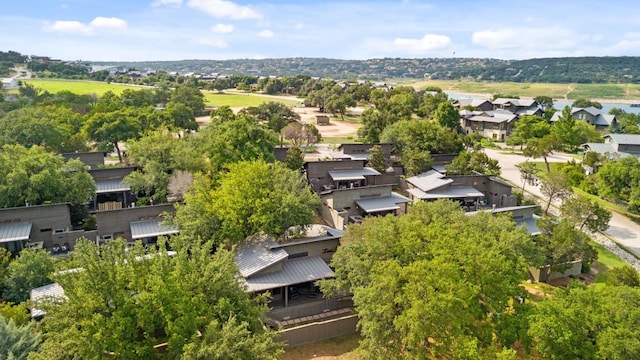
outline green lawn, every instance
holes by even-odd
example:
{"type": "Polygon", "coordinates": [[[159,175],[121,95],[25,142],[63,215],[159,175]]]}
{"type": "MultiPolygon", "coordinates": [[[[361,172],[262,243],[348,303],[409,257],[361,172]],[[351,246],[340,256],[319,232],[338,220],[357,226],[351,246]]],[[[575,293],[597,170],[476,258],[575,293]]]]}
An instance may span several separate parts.
{"type": "Polygon", "coordinates": [[[627,263],[612,253],[601,245],[595,242],[591,241],[590,243],[596,250],[598,254],[599,272],[595,279],[595,283],[602,284],[606,282],[606,274],[610,269],[614,268],[623,267],[627,265],[627,263]]]}
{"type": "Polygon", "coordinates": [[[580,98],[595,99],[626,99],[633,100],[637,99],[640,93],[640,84],[571,84],[539,83],[495,82],[483,82],[463,80],[423,80],[408,82],[404,80],[403,84],[413,86],[419,89],[429,86],[436,86],[446,91],[466,93],[493,94],[500,93],[528,97],[533,97],[541,95],[548,96],[556,99],[563,98],[567,94],[568,99],[572,100],[580,98]]]}
{"type": "Polygon", "coordinates": [[[325,137],[321,140],[323,144],[349,144],[360,143],[359,141],[355,141],[353,137],[325,137]]]}
{"type": "Polygon", "coordinates": [[[243,94],[234,93],[234,94],[225,93],[207,92],[203,92],[205,99],[206,106],[211,107],[229,106],[230,107],[241,107],[258,106],[263,103],[275,101],[283,103],[289,107],[298,106],[300,105],[301,101],[295,101],[283,98],[281,99],[274,97],[269,97],[257,95],[243,94]]]}
{"type": "Polygon", "coordinates": [[[116,84],[109,84],[104,82],[90,81],[59,80],[57,79],[22,79],[21,81],[32,85],[43,90],[45,90],[51,93],[57,93],[64,90],[67,90],[77,94],[94,94],[101,95],[108,91],[112,91],[116,94],[120,94],[125,89],[132,89],[137,90],[143,88],[139,86],[116,84]]]}

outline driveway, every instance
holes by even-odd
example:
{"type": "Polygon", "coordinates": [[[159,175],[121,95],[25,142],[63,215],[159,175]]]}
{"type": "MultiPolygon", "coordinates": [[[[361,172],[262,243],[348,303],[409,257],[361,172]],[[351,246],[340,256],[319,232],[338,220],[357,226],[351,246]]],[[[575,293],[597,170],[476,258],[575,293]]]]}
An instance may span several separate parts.
{"type": "MultiPolygon", "coordinates": [[[[620,214],[613,212],[609,228],[604,234],[640,258],[640,225],[620,214]]],[[[484,149],[485,153],[490,157],[498,160],[502,170],[501,177],[507,180],[521,189],[522,187],[522,181],[519,170],[514,166],[527,160],[538,161],[545,161],[540,158],[536,159],[528,158],[522,155],[506,153],[509,150],[502,150],[484,149]]],[[[533,186],[526,184],[525,191],[539,198],[544,199],[539,186],[533,186]]],[[[559,154],[555,154],[547,158],[549,162],[565,162],[573,159],[569,156],[559,154]]]]}

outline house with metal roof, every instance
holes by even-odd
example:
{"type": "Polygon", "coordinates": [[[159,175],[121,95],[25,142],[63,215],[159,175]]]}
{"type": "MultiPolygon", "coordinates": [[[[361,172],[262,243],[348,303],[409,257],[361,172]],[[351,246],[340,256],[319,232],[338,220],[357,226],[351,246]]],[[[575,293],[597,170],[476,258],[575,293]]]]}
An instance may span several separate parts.
{"type": "MultiPolygon", "coordinates": [[[[603,114],[600,109],[599,109],[592,106],[584,108],[571,108],[571,114],[574,119],[587,121],[590,125],[594,125],[597,130],[603,130],[613,125],[617,124],[617,120],[615,115],[603,114]]],[[[558,111],[553,114],[550,120],[553,123],[559,120],[562,115],[562,111],[558,111]]]]}
{"type": "Polygon", "coordinates": [[[96,195],[90,202],[89,210],[93,212],[97,211],[114,210],[129,207],[138,199],[131,191],[130,185],[125,182],[123,179],[137,169],[134,167],[119,167],[117,168],[104,168],[92,169],[89,171],[94,179],[96,186],[96,195]]]}
{"type": "Polygon", "coordinates": [[[412,201],[434,201],[440,199],[448,199],[460,202],[461,206],[467,211],[476,211],[483,208],[514,206],[517,201],[515,196],[511,195],[512,186],[496,177],[482,174],[448,176],[433,169],[421,174],[405,179],[408,194],[412,201]]]}
{"type": "Polygon", "coordinates": [[[538,103],[538,102],[533,99],[498,98],[492,101],[493,105],[493,110],[506,110],[513,113],[517,115],[542,115],[543,112],[538,103]]]}
{"type": "Polygon", "coordinates": [[[19,88],[20,86],[17,80],[13,78],[3,78],[2,81],[2,89],[5,90],[10,90],[19,88]]]}
{"type": "Polygon", "coordinates": [[[476,111],[464,110],[460,111],[461,123],[461,127],[468,133],[476,133],[484,137],[496,140],[504,140],[511,132],[513,128],[513,124],[517,121],[518,115],[507,110],[497,109],[498,110],[484,111],[476,111]]]}
{"type": "Polygon", "coordinates": [[[603,135],[604,143],[585,143],[580,146],[586,151],[592,151],[613,159],[628,156],[640,156],[640,134],[620,134],[613,133],[603,135]]]}
{"type": "Polygon", "coordinates": [[[452,100],[452,105],[457,108],[461,109],[468,108],[473,108],[474,110],[487,111],[493,110],[494,106],[490,100],[482,98],[461,98],[452,100]]]}
{"type": "Polygon", "coordinates": [[[307,180],[315,192],[320,193],[337,189],[350,189],[375,185],[390,184],[398,184],[400,175],[393,172],[383,174],[372,168],[365,166],[365,160],[342,159],[344,160],[314,161],[304,163],[305,173],[307,180]]]}
{"type": "Polygon", "coordinates": [[[234,259],[238,267],[238,273],[248,292],[258,294],[268,291],[271,296],[269,318],[275,323],[280,325],[284,322],[305,317],[325,313],[331,310],[351,306],[351,302],[338,302],[333,299],[325,299],[316,285],[316,281],[333,277],[335,273],[328,265],[339,244],[343,231],[323,225],[316,224],[291,230],[288,237],[277,242],[266,235],[257,235],[246,239],[237,246],[234,259]]]}

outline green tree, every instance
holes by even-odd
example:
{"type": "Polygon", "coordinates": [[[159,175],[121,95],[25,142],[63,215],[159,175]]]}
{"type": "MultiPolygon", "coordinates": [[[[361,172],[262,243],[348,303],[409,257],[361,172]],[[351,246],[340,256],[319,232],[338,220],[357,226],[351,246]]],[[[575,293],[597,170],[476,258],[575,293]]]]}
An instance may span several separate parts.
{"type": "Polygon", "coordinates": [[[17,326],[22,326],[28,324],[31,319],[30,313],[27,307],[25,302],[18,304],[14,304],[10,302],[0,302],[0,316],[3,317],[7,321],[12,319],[17,326]]]}
{"type": "Polygon", "coordinates": [[[365,353],[365,358],[385,359],[453,358],[461,352],[475,354],[489,348],[495,350],[493,327],[497,318],[486,315],[504,312],[512,299],[523,294],[519,284],[526,277],[528,265],[523,254],[532,252],[534,245],[529,235],[505,217],[496,217],[487,212],[467,217],[456,202],[441,201],[415,204],[409,213],[401,217],[390,216],[366,219],[362,224],[349,226],[331,263],[335,270],[335,279],[322,281],[321,288],[327,293],[350,291],[359,314],[360,346],[365,353]]]}
{"type": "Polygon", "coordinates": [[[375,145],[370,148],[369,153],[369,157],[367,165],[368,166],[383,174],[386,173],[387,166],[384,154],[380,145],[375,145]]]}
{"type": "Polygon", "coordinates": [[[428,152],[432,154],[445,154],[458,153],[464,149],[463,138],[456,132],[452,132],[435,122],[420,120],[403,120],[387,127],[380,136],[381,141],[393,144],[393,153],[404,158],[405,151],[411,151],[428,152]]]}
{"type": "Polygon", "coordinates": [[[68,202],[75,204],[83,204],[95,193],[95,184],[85,165],[78,160],[74,159],[66,161],[60,156],[46,151],[41,147],[36,146],[26,149],[19,145],[6,145],[0,151],[0,171],[3,175],[0,179],[0,208],[22,206],[26,203],[33,205],[39,205],[49,202],[53,203],[68,202]]]}
{"type": "Polygon", "coordinates": [[[612,215],[610,211],[600,206],[597,201],[592,201],[583,196],[573,196],[564,201],[560,209],[562,217],[576,226],[582,231],[585,226],[588,230],[593,232],[600,231],[605,231],[609,226],[609,222],[612,215]]]}
{"type": "Polygon", "coordinates": [[[167,106],[172,103],[180,103],[185,105],[193,111],[194,116],[199,116],[203,113],[205,105],[204,100],[204,96],[200,90],[188,84],[182,84],[175,87],[175,89],[171,92],[167,106]]]}
{"type": "Polygon", "coordinates": [[[619,286],[640,287],[640,275],[637,270],[629,265],[625,265],[621,267],[616,267],[611,269],[607,271],[606,276],[606,284],[610,286],[619,286]]]}
{"type": "Polygon", "coordinates": [[[525,190],[525,185],[528,184],[532,186],[536,186],[538,182],[537,173],[538,172],[536,164],[528,161],[516,165],[520,172],[521,178],[523,181],[522,189],[523,195],[525,190]]]}
{"type": "Polygon", "coordinates": [[[284,162],[287,168],[298,171],[302,170],[304,163],[304,153],[300,147],[293,146],[295,147],[288,148],[284,162]]]}
{"type": "Polygon", "coordinates": [[[205,349],[215,353],[227,354],[231,358],[240,358],[259,349],[272,352],[276,356],[281,354],[281,345],[274,342],[273,333],[261,322],[267,310],[264,296],[252,296],[244,290],[236,276],[237,270],[232,253],[221,248],[211,256],[211,242],[203,244],[174,237],[171,244],[177,255],[168,257],[163,240],[159,241],[159,248],[144,256],[145,250],[140,243],[126,251],[126,242],[120,238],[99,248],[90,241],[80,241],[74,251],[74,258],[84,271],[57,275],[56,279],[65,292],[66,300],[39,304],[47,313],[43,326],[44,344],[35,359],[102,358],[109,354],[118,359],[137,359],[178,358],[186,352],[193,358],[196,349],[205,349]],[[153,347],[161,343],[167,343],[164,353],[153,347]],[[233,347],[217,349],[233,343],[233,347]]]}
{"type": "Polygon", "coordinates": [[[553,108],[554,102],[552,97],[541,95],[540,96],[536,96],[534,99],[542,108],[544,110],[548,109],[553,108]]]}
{"type": "Polygon", "coordinates": [[[632,192],[637,189],[640,182],[640,160],[634,156],[627,156],[615,161],[608,161],[598,170],[597,175],[598,193],[604,198],[615,200],[619,200],[628,201],[632,200],[632,192]]]}
{"type": "Polygon", "coordinates": [[[448,174],[457,175],[469,175],[476,172],[488,175],[496,176],[500,174],[500,167],[497,160],[489,158],[487,154],[482,151],[468,151],[464,150],[445,167],[448,174]]]}
{"type": "Polygon", "coordinates": [[[401,160],[401,164],[404,168],[407,176],[414,176],[430,170],[433,164],[433,161],[431,157],[429,152],[411,149],[404,152],[401,160]]]}
{"type": "Polygon", "coordinates": [[[186,105],[182,103],[175,102],[171,102],[166,106],[165,111],[167,115],[169,120],[166,125],[170,128],[178,130],[198,130],[198,123],[196,122],[193,110],[186,105]]]}
{"type": "Polygon", "coordinates": [[[24,249],[15,260],[10,263],[7,269],[7,275],[4,281],[3,299],[15,303],[20,303],[29,299],[29,291],[34,288],[51,283],[51,275],[54,271],[54,267],[52,259],[46,251],[36,251],[32,249],[24,249]]]}
{"type": "Polygon", "coordinates": [[[4,280],[7,275],[7,271],[9,264],[11,261],[11,252],[5,248],[4,247],[0,247],[0,294],[2,293],[4,282],[4,280]]]}
{"type": "Polygon", "coordinates": [[[17,326],[13,320],[14,319],[5,319],[0,313],[0,359],[22,360],[26,360],[30,353],[36,352],[40,344],[40,335],[35,329],[35,323],[30,323],[23,326],[17,326]]]}
{"type": "Polygon", "coordinates": [[[640,318],[640,310],[636,305],[640,299],[640,289],[623,286],[606,287],[588,286],[571,286],[567,289],[559,289],[554,292],[554,296],[546,298],[535,307],[535,313],[530,317],[531,326],[529,332],[534,340],[535,348],[544,359],[634,359],[640,357],[640,330],[636,325],[640,318]]]}
{"type": "Polygon", "coordinates": [[[203,170],[205,166],[203,159],[196,151],[191,137],[178,138],[166,130],[161,129],[149,133],[139,139],[127,143],[127,157],[140,168],[127,176],[125,180],[136,193],[142,193],[156,203],[162,203],[167,201],[171,176],[176,170],[191,171],[203,170]]]}
{"type": "Polygon", "coordinates": [[[581,99],[576,99],[573,103],[571,107],[574,108],[584,108],[593,106],[594,107],[598,109],[602,109],[602,105],[598,102],[583,98],[579,98],[581,99]]]}
{"type": "Polygon", "coordinates": [[[272,131],[261,126],[254,117],[246,115],[239,115],[232,119],[222,122],[211,122],[198,133],[196,140],[197,148],[205,155],[212,172],[216,173],[222,170],[228,164],[240,161],[248,161],[259,159],[269,162],[275,160],[273,150],[278,141],[277,135],[272,131]]]}
{"type": "Polygon", "coordinates": [[[300,121],[300,116],[284,104],[280,102],[271,101],[263,103],[256,107],[249,107],[241,110],[241,113],[247,113],[250,115],[254,116],[261,122],[267,125],[267,127],[277,133],[280,133],[284,127],[290,123],[300,121]]]}
{"type": "Polygon", "coordinates": [[[185,196],[185,205],[177,207],[175,221],[182,231],[194,238],[199,237],[204,240],[214,239],[217,245],[226,240],[236,243],[251,235],[262,232],[276,236],[282,235],[290,226],[310,224],[314,219],[315,209],[320,205],[319,198],[312,191],[299,172],[288,169],[284,164],[278,162],[271,164],[259,160],[249,162],[244,161],[228,165],[228,172],[221,174],[218,184],[213,189],[206,183],[196,186],[193,191],[185,196]]]}
{"type": "Polygon", "coordinates": [[[540,138],[536,138],[528,140],[525,150],[522,152],[525,156],[534,158],[543,157],[548,173],[550,172],[550,168],[547,157],[557,148],[557,142],[556,137],[550,134],[540,138]]]}
{"type": "Polygon", "coordinates": [[[451,129],[453,129],[460,125],[460,116],[458,111],[453,107],[452,103],[447,101],[439,104],[436,110],[433,115],[433,119],[437,122],[442,126],[451,129]]]}
{"type": "Polygon", "coordinates": [[[110,112],[100,112],[96,113],[88,119],[85,125],[85,131],[88,137],[98,143],[102,148],[111,150],[115,148],[117,152],[119,160],[122,164],[122,155],[119,143],[125,141],[138,138],[140,134],[141,130],[139,119],[135,117],[131,110],[122,109],[110,112]]]}
{"type": "Polygon", "coordinates": [[[547,202],[544,213],[547,215],[551,204],[557,199],[562,200],[570,196],[571,192],[571,185],[567,177],[563,173],[557,172],[550,172],[546,178],[540,178],[541,184],[540,191],[541,189],[542,194],[546,196],[547,202]]]}
{"type": "Polygon", "coordinates": [[[535,241],[545,256],[544,264],[548,280],[553,272],[562,272],[571,266],[570,262],[574,261],[581,260],[583,264],[589,264],[597,258],[597,253],[589,243],[586,235],[575,227],[571,222],[563,219],[558,221],[548,218],[543,218],[536,223],[540,229],[541,234],[537,236],[535,241]]]}
{"type": "Polygon", "coordinates": [[[514,131],[508,137],[518,139],[513,145],[519,145],[526,144],[530,139],[537,138],[541,138],[550,133],[551,127],[547,120],[542,117],[533,115],[522,115],[514,125],[514,131]]]}
{"type": "Polygon", "coordinates": [[[606,157],[596,152],[592,151],[587,151],[584,155],[582,162],[583,165],[588,166],[591,170],[591,174],[597,173],[600,166],[602,166],[606,159],[606,157]]]}

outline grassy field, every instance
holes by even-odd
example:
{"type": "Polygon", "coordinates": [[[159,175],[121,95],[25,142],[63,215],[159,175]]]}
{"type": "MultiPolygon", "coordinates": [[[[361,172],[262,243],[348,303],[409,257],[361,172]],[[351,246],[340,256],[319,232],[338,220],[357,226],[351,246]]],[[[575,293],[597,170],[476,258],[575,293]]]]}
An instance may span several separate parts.
{"type": "Polygon", "coordinates": [[[94,94],[101,95],[108,91],[112,91],[116,94],[120,94],[125,89],[132,89],[137,90],[143,87],[129,85],[115,84],[109,84],[104,82],[88,81],[59,80],[55,79],[24,79],[20,81],[31,84],[37,88],[53,93],[57,93],[64,90],[67,90],[77,94],[94,94]]]}
{"type": "Polygon", "coordinates": [[[257,106],[263,103],[273,101],[283,103],[289,107],[298,106],[300,105],[301,101],[296,101],[283,98],[271,97],[256,95],[232,93],[234,94],[225,93],[203,92],[205,96],[205,102],[206,106],[211,107],[227,106],[232,107],[238,107],[257,106]]]}
{"type": "Polygon", "coordinates": [[[579,98],[596,99],[629,100],[636,100],[640,98],[640,84],[564,84],[542,83],[490,82],[483,82],[452,80],[421,80],[412,82],[400,82],[401,84],[414,86],[415,88],[420,89],[429,86],[436,86],[446,91],[466,93],[488,94],[489,95],[498,93],[515,95],[527,97],[534,97],[540,95],[549,96],[556,99],[560,99],[564,98],[566,93],[567,98],[571,100],[579,98]]]}

